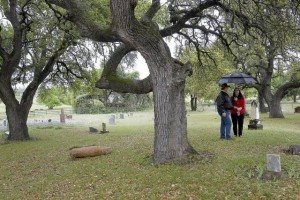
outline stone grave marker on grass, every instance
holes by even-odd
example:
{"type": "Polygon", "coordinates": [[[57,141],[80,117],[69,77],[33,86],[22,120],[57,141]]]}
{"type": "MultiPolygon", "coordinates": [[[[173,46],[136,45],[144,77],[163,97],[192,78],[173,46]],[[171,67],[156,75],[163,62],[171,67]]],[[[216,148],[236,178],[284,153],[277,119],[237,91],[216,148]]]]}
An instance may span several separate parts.
{"type": "Polygon", "coordinates": [[[105,133],[109,133],[108,129],[107,131],[106,128],[106,123],[102,123],[102,131],[99,132],[103,134],[105,133]]]}

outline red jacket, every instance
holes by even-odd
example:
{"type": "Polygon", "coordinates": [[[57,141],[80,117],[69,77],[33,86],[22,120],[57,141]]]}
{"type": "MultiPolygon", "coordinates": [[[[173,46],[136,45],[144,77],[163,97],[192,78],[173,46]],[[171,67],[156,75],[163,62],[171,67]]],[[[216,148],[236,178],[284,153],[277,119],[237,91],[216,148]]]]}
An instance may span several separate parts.
{"type": "MultiPolygon", "coordinates": [[[[240,110],[240,114],[245,114],[246,110],[245,109],[245,99],[243,96],[242,98],[237,100],[238,101],[234,101],[234,97],[232,95],[231,100],[234,107],[242,107],[241,112],[240,110]]],[[[231,114],[237,114],[238,110],[237,112],[237,109],[233,108],[231,111],[231,114]]]]}

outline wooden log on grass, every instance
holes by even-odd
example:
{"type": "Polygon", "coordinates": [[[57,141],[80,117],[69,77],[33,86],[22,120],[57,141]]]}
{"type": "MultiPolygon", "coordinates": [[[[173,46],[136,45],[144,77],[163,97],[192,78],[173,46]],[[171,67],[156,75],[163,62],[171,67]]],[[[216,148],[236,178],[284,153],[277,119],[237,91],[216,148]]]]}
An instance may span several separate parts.
{"type": "Polygon", "coordinates": [[[73,158],[77,158],[92,157],[97,156],[104,155],[108,154],[112,152],[112,148],[110,147],[92,146],[88,146],[84,147],[74,148],[70,150],[70,156],[73,158]]]}

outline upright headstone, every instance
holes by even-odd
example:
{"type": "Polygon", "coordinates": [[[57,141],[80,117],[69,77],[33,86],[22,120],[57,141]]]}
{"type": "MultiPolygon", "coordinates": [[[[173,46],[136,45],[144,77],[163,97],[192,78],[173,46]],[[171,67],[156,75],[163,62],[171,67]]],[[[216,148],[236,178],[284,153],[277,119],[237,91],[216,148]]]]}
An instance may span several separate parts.
{"type": "Polygon", "coordinates": [[[61,123],[65,123],[65,116],[64,109],[61,109],[60,120],[61,123]]]}
{"type": "Polygon", "coordinates": [[[109,119],[109,124],[115,124],[115,117],[116,119],[115,115],[111,115],[111,117],[109,119]]]}
{"type": "Polygon", "coordinates": [[[124,114],[122,112],[120,115],[120,119],[124,119],[124,114]]]}
{"type": "Polygon", "coordinates": [[[259,112],[259,106],[257,101],[255,100],[254,99],[251,103],[251,111],[250,116],[251,118],[249,122],[248,129],[263,129],[263,125],[261,124],[259,112]]]}
{"type": "Polygon", "coordinates": [[[102,123],[102,129],[101,133],[108,133],[110,131],[106,130],[106,123],[102,123]]]}
{"type": "Polygon", "coordinates": [[[273,172],[281,172],[281,166],[280,155],[274,154],[267,154],[267,170],[273,172]]]}
{"type": "Polygon", "coordinates": [[[5,126],[7,126],[7,122],[5,118],[3,121],[3,126],[7,127],[5,126]]]}

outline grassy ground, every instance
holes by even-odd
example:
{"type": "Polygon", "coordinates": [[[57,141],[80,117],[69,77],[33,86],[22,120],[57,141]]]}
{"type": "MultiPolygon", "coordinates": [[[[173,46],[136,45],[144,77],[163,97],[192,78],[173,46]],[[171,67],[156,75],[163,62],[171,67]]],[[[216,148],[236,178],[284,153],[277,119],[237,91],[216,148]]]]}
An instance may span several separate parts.
{"type": "MultiPolygon", "coordinates": [[[[0,153],[0,199],[88,199],[243,199],[300,199],[300,156],[287,155],[282,151],[291,145],[300,143],[300,114],[286,114],[284,119],[269,119],[266,115],[262,116],[264,130],[246,130],[249,119],[245,119],[245,128],[244,137],[231,141],[220,141],[219,136],[219,118],[215,112],[188,112],[188,129],[190,144],[201,153],[193,162],[182,164],[168,164],[157,166],[153,165],[151,159],[153,151],[153,113],[149,113],[136,113],[131,117],[127,117],[123,120],[117,119],[116,125],[108,126],[110,134],[89,134],[87,126],[83,125],[74,127],[66,126],[30,127],[30,134],[33,139],[26,142],[18,142],[6,143],[1,138],[0,153]],[[283,180],[263,181],[260,176],[266,168],[266,153],[280,154],[282,167],[288,173],[288,177],[283,180]],[[86,146],[89,145],[111,146],[114,150],[110,155],[73,160],[69,155],[69,148],[76,146],[86,146]]],[[[101,123],[93,125],[100,129],[101,123]]]]}

